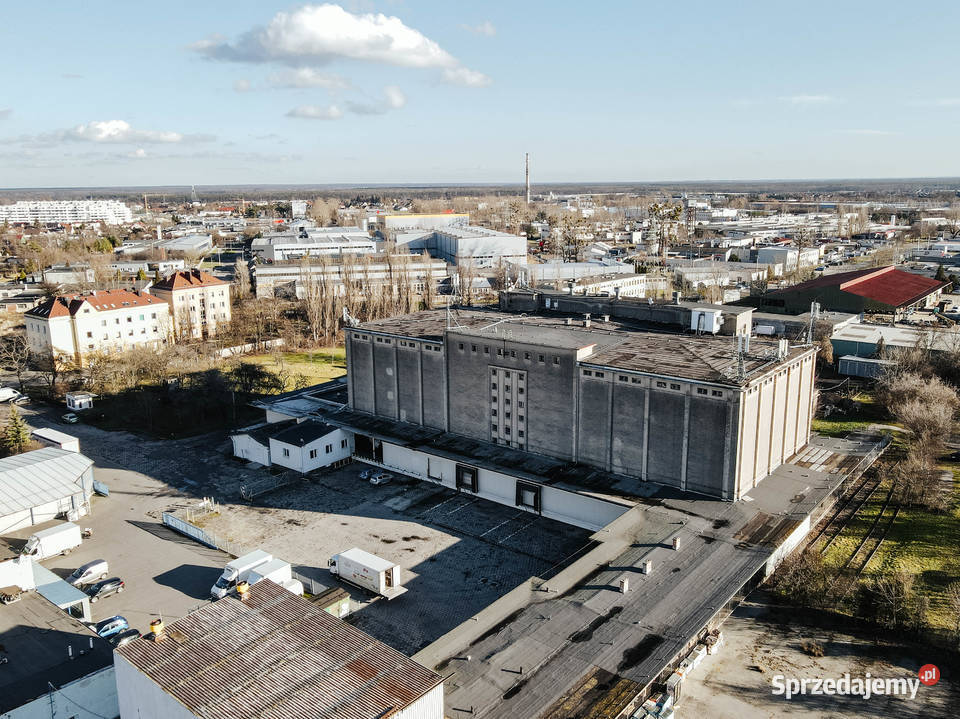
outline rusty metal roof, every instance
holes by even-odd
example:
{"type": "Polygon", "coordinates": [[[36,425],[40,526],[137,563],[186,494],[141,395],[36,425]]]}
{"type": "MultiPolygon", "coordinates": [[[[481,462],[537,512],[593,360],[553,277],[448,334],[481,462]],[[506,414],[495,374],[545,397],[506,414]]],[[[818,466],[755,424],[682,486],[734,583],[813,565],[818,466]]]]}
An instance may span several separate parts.
{"type": "Polygon", "coordinates": [[[387,716],[406,707],[442,682],[442,678],[377,640],[270,581],[265,579],[252,586],[245,601],[231,596],[212,603],[168,625],[161,641],[137,640],[116,651],[197,716],[207,719],[286,719],[292,717],[335,719],[370,719],[387,716]]]}

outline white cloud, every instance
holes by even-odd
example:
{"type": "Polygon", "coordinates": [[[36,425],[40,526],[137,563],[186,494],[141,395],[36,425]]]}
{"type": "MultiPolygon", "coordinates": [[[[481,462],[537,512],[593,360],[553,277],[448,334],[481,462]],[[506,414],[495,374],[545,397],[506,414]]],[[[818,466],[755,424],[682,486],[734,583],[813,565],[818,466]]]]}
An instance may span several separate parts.
{"type": "Polygon", "coordinates": [[[235,81],[233,85],[233,89],[237,92],[242,93],[249,92],[252,88],[251,82],[247,79],[240,79],[235,81]]]}
{"type": "Polygon", "coordinates": [[[138,130],[132,127],[128,122],[121,120],[110,120],[108,121],[95,121],[79,125],[67,130],[59,131],[51,135],[64,140],[85,141],[100,143],[176,143],[196,141],[209,141],[213,137],[202,135],[185,135],[179,132],[146,130],[138,130]]]}
{"type": "Polygon", "coordinates": [[[194,44],[192,48],[212,58],[242,62],[278,62],[301,65],[306,61],[325,63],[337,58],[357,59],[410,67],[452,67],[458,62],[436,43],[405,24],[397,17],[371,13],[355,15],[334,4],[305,5],[291,12],[278,12],[266,26],[252,29],[231,44],[221,37],[215,36],[194,44]]]}
{"type": "Polygon", "coordinates": [[[147,157],[146,151],[142,148],[138,148],[134,151],[126,154],[126,157],[132,159],[142,159],[147,157]]]}
{"type": "Polygon", "coordinates": [[[341,118],[344,114],[342,110],[335,105],[330,105],[325,107],[312,105],[304,105],[291,109],[287,114],[288,117],[306,119],[335,120],[341,118]]]}
{"type": "Polygon", "coordinates": [[[384,88],[386,104],[390,109],[400,109],[406,105],[406,97],[398,87],[394,86],[388,86],[384,88]]]}
{"type": "Polygon", "coordinates": [[[492,79],[488,75],[462,67],[452,68],[443,70],[443,79],[450,84],[460,85],[466,87],[484,87],[488,86],[492,83],[492,79]]]}
{"type": "Polygon", "coordinates": [[[796,105],[813,105],[830,103],[834,101],[834,98],[828,95],[801,94],[797,95],[781,97],[781,100],[796,105]]]}
{"type": "Polygon", "coordinates": [[[274,73],[267,78],[267,84],[272,87],[279,88],[311,88],[318,87],[333,90],[346,89],[350,87],[350,81],[336,74],[322,71],[307,67],[302,67],[292,70],[274,73]]]}
{"type": "Polygon", "coordinates": [[[48,147],[70,142],[87,142],[101,144],[168,144],[208,142],[216,139],[214,135],[202,134],[186,134],[170,131],[142,130],[136,129],[124,120],[108,120],[106,121],[94,121],[69,128],[32,135],[22,135],[18,137],[0,140],[0,144],[19,144],[31,147],[48,147]]]}
{"type": "MultiPolygon", "coordinates": [[[[481,73],[464,68],[458,60],[434,41],[407,25],[397,17],[378,13],[354,14],[335,4],[304,5],[290,12],[279,12],[264,26],[254,27],[232,42],[220,35],[214,35],[188,46],[193,50],[211,59],[238,62],[288,65],[303,73],[303,68],[322,66],[337,60],[355,60],[403,67],[443,70],[446,81],[471,87],[480,87],[490,83],[490,79],[481,73]]],[[[292,84],[296,87],[326,86],[320,74],[312,76],[307,73],[299,80],[308,84],[292,84]]]]}
{"type": "MultiPolygon", "coordinates": [[[[400,109],[406,105],[407,99],[403,92],[397,86],[386,86],[384,90],[384,95],[380,99],[368,101],[347,101],[344,106],[346,112],[358,115],[381,115],[393,110],[400,109]]],[[[344,116],[345,112],[337,105],[322,106],[306,105],[294,108],[288,112],[286,116],[304,119],[336,120],[344,116]]]]}
{"type": "Polygon", "coordinates": [[[489,21],[485,21],[476,25],[462,24],[461,27],[466,30],[475,34],[484,36],[491,37],[496,35],[496,27],[489,21]]]}

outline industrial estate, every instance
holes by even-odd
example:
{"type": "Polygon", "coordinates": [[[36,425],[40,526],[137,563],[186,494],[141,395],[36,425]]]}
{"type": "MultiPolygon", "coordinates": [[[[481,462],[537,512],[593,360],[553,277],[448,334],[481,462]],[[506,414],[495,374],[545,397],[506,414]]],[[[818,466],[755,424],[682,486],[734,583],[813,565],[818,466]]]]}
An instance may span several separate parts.
{"type": "MultiPolygon", "coordinates": [[[[538,161],[552,179],[559,163],[578,173],[575,131],[558,144],[524,129],[532,152],[498,141],[516,177],[496,183],[447,132],[474,109],[460,100],[430,110],[432,157],[414,138],[403,156],[404,171],[465,174],[459,183],[392,183],[402,135],[356,138],[409,106],[401,88],[338,75],[356,63],[387,76],[433,72],[423,92],[494,90],[498,85],[395,15],[310,4],[239,21],[233,39],[217,32],[183,47],[197,73],[250,72],[202,101],[251,103],[235,113],[236,137],[136,128],[124,120],[60,123],[69,129],[6,133],[21,110],[0,108],[0,176],[0,333],[0,719],[649,719],[956,715],[960,636],[960,179],[632,182],[538,181],[538,161]],[[245,173],[300,167],[284,132],[306,153],[313,142],[330,156],[310,163],[312,183],[278,184],[245,173]],[[213,168],[235,184],[163,184],[170,169],[213,168]],[[285,92],[303,97],[275,133],[264,113],[285,92]],[[72,161],[117,180],[70,188],[72,161]],[[333,185],[345,151],[367,180],[333,185]],[[302,122],[331,134],[295,135],[302,122]]],[[[825,94],[736,102],[773,114],[773,105],[840,111],[842,99],[825,94]]],[[[495,23],[455,23],[473,43],[499,42],[495,23]]],[[[187,119],[204,105],[192,92],[168,98],[187,119]]],[[[69,119],[85,101],[68,93],[53,113],[69,119]]],[[[664,177],[696,165],[677,147],[664,177]]],[[[529,88],[504,103],[523,117],[529,88]]],[[[879,143],[887,132],[843,131],[879,143]]]]}

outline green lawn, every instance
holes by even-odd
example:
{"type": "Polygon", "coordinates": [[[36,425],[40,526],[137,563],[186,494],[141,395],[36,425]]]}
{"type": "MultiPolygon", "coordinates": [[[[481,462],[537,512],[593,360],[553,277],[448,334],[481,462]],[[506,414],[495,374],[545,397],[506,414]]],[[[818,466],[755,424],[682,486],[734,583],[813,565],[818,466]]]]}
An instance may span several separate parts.
{"type": "Polygon", "coordinates": [[[921,509],[903,509],[867,571],[872,572],[902,570],[914,575],[919,589],[930,598],[931,610],[928,620],[935,626],[952,628],[953,622],[949,617],[944,591],[947,585],[955,581],[960,581],[960,557],[957,552],[960,542],[960,469],[954,462],[948,465],[954,474],[952,506],[949,512],[942,514],[928,512],[921,509]]]}
{"type": "Polygon", "coordinates": [[[274,354],[253,355],[244,357],[243,361],[259,364],[273,372],[283,369],[289,373],[290,377],[286,390],[293,389],[293,377],[298,374],[303,375],[311,385],[321,383],[342,376],[346,373],[345,351],[344,347],[334,347],[302,352],[279,352],[280,364],[274,354]]]}
{"type": "Polygon", "coordinates": [[[853,432],[865,429],[874,422],[870,421],[853,420],[845,418],[836,418],[831,417],[826,419],[814,419],[812,423],[812,430],[822,435],[833,437],[843,437],[853,432]]]}

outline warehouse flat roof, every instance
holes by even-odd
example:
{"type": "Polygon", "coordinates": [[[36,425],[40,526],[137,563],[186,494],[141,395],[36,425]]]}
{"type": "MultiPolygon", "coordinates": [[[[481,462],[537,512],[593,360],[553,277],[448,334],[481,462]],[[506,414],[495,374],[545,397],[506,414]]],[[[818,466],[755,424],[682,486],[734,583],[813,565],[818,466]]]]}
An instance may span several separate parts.
{"type": "MultiPolygon", "coordinates": [[[[456,334],[568,349],[595,346],[594,353],[581,358],[582,362],[614,368],[691,380],[744,386],[761,370],[774,371],[778,342],[754,338],[751,342],[751,353],[744,359],[745,380],[734,380],[738,361],[734,354],[733,337],[698,336],[645,331],[613,318],[607,322],[592,316],[590,327],[585,327],[583,321],[565,316],[524,315],[496,310],[459,310],[450,313],[450,331],[456,334]]],[[[432,310],[363,324],[354,331],[372,331],[430,341],[442,341],[448,322],[446,310],[432,310]]],[[[791,360],[812,349],[809,347],[792,347],[786,357],[791,360]]]]}
{"type": "Polygon", "coordinates": [[[0,713],[5,713],[47,694],[49,690],[48,682],[61,687],[113,664],[112,648],[108,642],[98,637],[80,622],[37,593],[26,593],[19,602],[4,606],[0,612],[0,636],[2,640],[0,655],[8,660],[0,672],[0,713]],[[73,657],[68,652],[68,647],[72,647],[73,657]]]}
{"type": "Polygon", "coordinates": [[[191,712],[209,719],[278,719],[290,717],[325,717],[329,719],[388,716],[400,711],[442,683],[442,678],[363,632],[270,581],[265,579],[252,586],[245,600],[231,596],[209,604],[168,625],[161,641],[137,640],[118,650],[117,655],[134,665],[191,712]]]}

